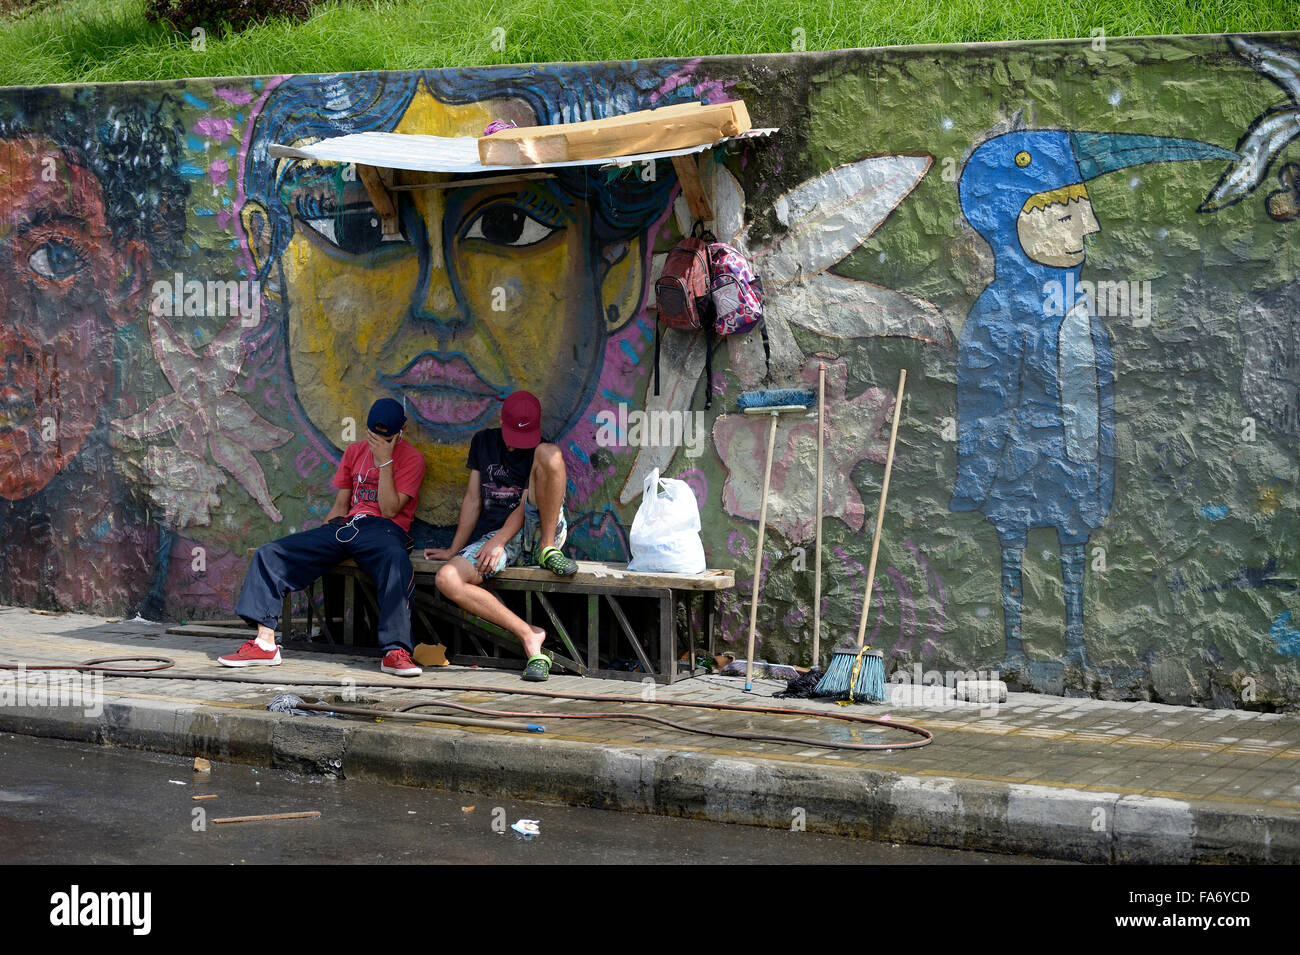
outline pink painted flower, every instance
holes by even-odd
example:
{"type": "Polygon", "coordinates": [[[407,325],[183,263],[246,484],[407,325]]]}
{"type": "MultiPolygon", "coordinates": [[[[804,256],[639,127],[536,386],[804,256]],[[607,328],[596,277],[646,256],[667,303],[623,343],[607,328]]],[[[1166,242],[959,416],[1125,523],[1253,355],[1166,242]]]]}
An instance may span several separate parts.
{"type": "Polygon", "coordinates": [[[293,434],[261,418],[246,401],[231,392],[244,357],[240,319],[236,316],[212,341],[200,358],[161,315],[150,315],[151,338],[159,365],[174,390],[134,416],[113,422],[114,429],[130,438],[141,440],[176,430],[174,446],[152,445],[143,460],[151,483],[150,492],[175,527],[210,524],[210,510],[220,504],[216,489],[226,482],[220,471],[207,464],[208,453],[220,468],[235,478],[273,521],[282,521],[282,515],[274,505],[260,464],[251,452],[272,450],[288,441],[293,434]]]}
{"type": "MultiPolygon", "coordinates": [[[[852,481],[852,470],[864,459],[883,465],[887,455],[889,422],[895,396],[887,389],[870,388],[851,399],[846,396],[847,366],[843,359],[826,362],[824,497],[824,516],[841,519],[856,532],[864,527],[864,505],[852,481]]],[[[811,541],[815,533],[816,406],[806,415],[786,414],[778,418],[768,508],[768,524],[794,543],[811,541]]],[[[723,507],[729,515],[755,521],[759,518],[769,423],[767,416],[733,413],[720,416],[713,427],[713,441],[727,474],[722,493],[723,507]]],[[[819,360],[815,355],[802,369],[802,384],[816,393],[819,360]]]]}

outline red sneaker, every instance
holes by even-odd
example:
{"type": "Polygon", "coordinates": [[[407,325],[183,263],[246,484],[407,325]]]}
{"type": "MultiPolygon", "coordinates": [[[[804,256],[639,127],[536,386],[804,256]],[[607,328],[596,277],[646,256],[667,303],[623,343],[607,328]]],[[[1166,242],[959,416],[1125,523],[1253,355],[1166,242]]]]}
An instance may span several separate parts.
{"type": "Polygon", "coordinates": [[[381,664],[381,670],[386,673],[404,677],[415,677],[422,674],[422,669],[414,664],[407,650],[399,648],[389,651],[385,656],[381,664]]]}
{"type": "Polygon", "coordinates": [[[282,661],[278,645],[271,651],[264,650],[255,640],[248,640],[235,653],[219,657],[218,662],[225,666],[232,667],[263,666],[279,666],[282,661]]]}

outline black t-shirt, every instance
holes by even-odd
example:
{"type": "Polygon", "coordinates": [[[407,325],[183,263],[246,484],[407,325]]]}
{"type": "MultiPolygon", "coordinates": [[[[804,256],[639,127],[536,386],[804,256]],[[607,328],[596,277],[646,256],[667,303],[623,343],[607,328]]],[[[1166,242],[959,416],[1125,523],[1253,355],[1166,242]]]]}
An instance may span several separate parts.
{"type": "Polygon", "coordinates": [[[470,543],[500,529],[519,503],[527,485],[536,449],[508,449],[503,441],[501,428],[480,430],[472,439],[468,455],[467,468],[480,471],[482,510],[471,536],[470,543]]]}

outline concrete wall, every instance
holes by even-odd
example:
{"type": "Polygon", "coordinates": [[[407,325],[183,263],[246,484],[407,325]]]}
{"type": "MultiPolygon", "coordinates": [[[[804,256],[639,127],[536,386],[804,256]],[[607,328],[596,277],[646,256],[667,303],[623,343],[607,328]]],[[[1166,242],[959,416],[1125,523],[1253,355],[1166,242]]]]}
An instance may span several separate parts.
{"type": "MultiPolygon", "coordinates": [[[[765,424],[730,412],[740,391],[827,379],[827,508],[823,600],[825,645],[855,634],[899,368],[909,372],[869,632],[890,673],[998,669],[1041,691],[1233,706],[1293,707],[1300,701],[1297,484],[1300,390],[1300,34],[939,47],[571,66],[230,79],[0,91],[0,227],[5,308],[0,315],[0,602],[175,617],[229,615],[250,545],[321,521],[335,465],[375,396],[405,397],[430,472],[419,506],[421,542],[444,542],[456,518],[469,434],[492,418],[493,395],[524,387],[543,397],[547,431],[566,453],[574,553],[623,560],[644,474],[653,465],[690,483],[700,501],[709,565],[736,568],[738,588],[725,599],[720,639],[744,656],[765,424]],[[660,399],[651,394],[654,276],[689,220],[670,164],[471,189],[402,192],[403,238],[388,242],[351,168],[273,161],[266,148],[369,129],[476,136],[495,117],[530,124],[570,121],[682,101],[740,98],[774,138],[714,152],[702,165],[716,210],[713,232],[750,253],[768,289],[769,372],[756,334],[725,340],[714,357],[713,409],[704,414],[703,338],[666,333],[660,399]],[[685,432],[667,448],[627,413],[672,411],[685,432]]],[[[815,422],[791,417],[779,426],[759,620],[761,658],[808,664],[811,647],[815,422]]]]}

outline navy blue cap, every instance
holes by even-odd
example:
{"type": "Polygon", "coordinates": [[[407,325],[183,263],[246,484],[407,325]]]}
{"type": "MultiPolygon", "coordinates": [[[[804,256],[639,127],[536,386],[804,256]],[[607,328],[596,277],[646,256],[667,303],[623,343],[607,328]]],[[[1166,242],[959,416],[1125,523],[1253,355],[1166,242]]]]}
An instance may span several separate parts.
{"type": "Polygon", "coordinates": [[[390,437],[398,433],[403,427],[406,421],[406,417],[402,404],[391,398],[383,398],[376,401],[370,409],[367,422],[368,429],[378,435],[385,437],[390,437]]]}

